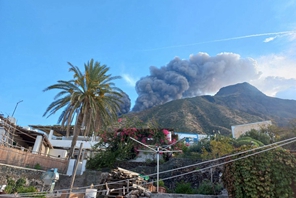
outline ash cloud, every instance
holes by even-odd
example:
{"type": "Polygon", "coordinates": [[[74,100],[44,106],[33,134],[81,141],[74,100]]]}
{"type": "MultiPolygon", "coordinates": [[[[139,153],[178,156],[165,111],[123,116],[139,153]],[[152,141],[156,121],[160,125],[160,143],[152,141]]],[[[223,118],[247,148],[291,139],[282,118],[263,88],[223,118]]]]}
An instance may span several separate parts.
{"type": "Polygon", "coordinates": [[[122,95],[121,99],[122,103],[120,105],[120,109],[118,113],[118,116],[125,114],[129,112],[131,107],[131,101],[128,95],[124,92],[121,93],[122,95]]]}
{"type": "Polygon", "coordinates": [[[188,60],[182,60],[177,57],[172,60],[166,65],[160,68],[153,66],[150,67],[150,75],[142,78],[136,83],[136,89],[138,96],[132,111],[140,111],[158,105],[160,105],[172,100],[202,95],[217,92],[221,87],[233,84],[235,83],[249,81],[253,79],[258,79],[261,74],[256,68],[256,61],[250,58],[242,59],[239,54],[229,53],[222,53],[212,57],[205,53],[198,53],[198,54],[190,56],[188,60]]]}

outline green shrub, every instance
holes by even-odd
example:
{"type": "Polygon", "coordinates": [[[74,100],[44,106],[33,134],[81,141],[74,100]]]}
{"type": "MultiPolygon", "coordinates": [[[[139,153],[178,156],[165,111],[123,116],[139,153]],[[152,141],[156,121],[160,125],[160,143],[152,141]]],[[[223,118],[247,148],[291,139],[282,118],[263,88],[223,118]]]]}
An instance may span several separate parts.
{"type": "Polygon", "coordinates": [[[198,194],[211,195],[215,194],[214,189],[214,185],[208,180],[203,180],[201,184],[199,186],[197,190],[197,192],[198,194]]]}
{"type": "Polygon", "coordinates": [[[184,194],[194,194],[195,192],[196,191],[192,188],[190,183],[187,183],[183,181],[179,183],[177,183],[175,191],[175,193],[184,194]]]}
{"type": "MultiPolygon", "coordinates": [[[[22,193],[37,192],[37,189],[33,186],[25,186],[26,182],[27,181],[23,178],[18,179],[15,183],[15,180],[7,176],[6,178],[7,180],[7,185],[4,191],[8,194],[18,193],[22,193]]],[[[41,195],[37,196],[32,195],[32,197],[46,197],[41,195]]]]}
{"type": "Polygon", "coordinates": [[[34,169],[41,170],[42,170],[42,168],[40,164],[38,162],[36,165],[35,163],[34,169]]]}
{"type": "Polygon", "coordinates": [[[271,134],[265,132],[263,129],[259,131],[253,129],[247,132],[243,135],[241,136],[244,137],[250,137],[261,142],[265,145],[272,143],[272,141],[273,141],[271,136],[270,136],[271,134]]]}
{"type": "MultiPolygon", "coordinates": [[[[165,185],[163,181],[164,180],[159,180],[159,187],[165,187],[165,185]]],[[[157,182],[155,182],[154,184],[156,187],[157,183],[157,182]]]]}
{"type": "MultiPolygon", "coordinates": [[[[222,177],[223,183],[227,190],[229,197],[260,197],[264,198],[291,197],[295,197],[291,184],[295,181],[296,177],[296,157],[288,151],[280,148],[277,148],[260,154],[232,162],[224,165],[224,171],[222,177]]],[[[246,149],[241,147],[239,151],[243,151],[246,149]]]]}
{"type": "Polygon", "coordinates": [[[165,185],[163,181],[164,180],[159,180],[159,186],[161,187],[165,187],[165,185]]]}

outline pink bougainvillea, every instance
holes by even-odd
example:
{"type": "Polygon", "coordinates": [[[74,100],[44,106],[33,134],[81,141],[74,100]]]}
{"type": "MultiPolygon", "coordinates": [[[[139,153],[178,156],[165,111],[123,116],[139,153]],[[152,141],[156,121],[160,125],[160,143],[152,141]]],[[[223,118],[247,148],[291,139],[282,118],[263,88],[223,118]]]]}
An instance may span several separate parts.
{"type": "Polygon", "coordinates": [[[164,135],[168,135],[170,132],[168,130],[164,129],[163,130],[164,135]]]}

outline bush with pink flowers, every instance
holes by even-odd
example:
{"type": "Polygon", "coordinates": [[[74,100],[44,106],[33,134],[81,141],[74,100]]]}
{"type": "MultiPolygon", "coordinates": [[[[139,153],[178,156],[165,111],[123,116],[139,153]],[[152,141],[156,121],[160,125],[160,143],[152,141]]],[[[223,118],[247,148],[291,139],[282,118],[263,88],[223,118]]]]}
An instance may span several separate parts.
{"type": "Polygon", "coordinates": [[[163,145],[167,145],[173,143],[168,139],[170,132],[168,129],[164,129],[160,128],[156,122],[152,120],[145,124],[140,120],[136,118],[131,119],[129,118],[120,118],[117,123],[115,123],[111,126],[98,133],[101,138],[98,144],[96,144],[94,148],[99,152],[89,160],[87,164],[87,169],[98,169],[107,167],[112,168],[116,161],[124,160],[128,160],[132,159],[136,157],[139,149],[143,149],[144,146],[138,143],[130,138],[131,137],[144,144],[157,146],[163,145]]]}

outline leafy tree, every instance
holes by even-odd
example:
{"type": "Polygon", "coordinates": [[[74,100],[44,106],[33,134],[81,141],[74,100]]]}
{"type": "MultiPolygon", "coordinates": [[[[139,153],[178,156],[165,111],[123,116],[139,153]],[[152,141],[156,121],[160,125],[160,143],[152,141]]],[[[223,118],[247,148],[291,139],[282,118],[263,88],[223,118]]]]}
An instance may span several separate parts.
{"type": "Polygon", "coordinates": [[[68,81],[60,80],[55,84],[48,87],[43,91],[55,90],[59,90],[52,103],[47,108],[43,116],[55,114],[59,110],[63,109],[58,121],[63,126],[67,126],[67,136],[69,136],[69,130],[72,122],[75,122],[73,138],[70,151],[70,155],[72,158],[78,136],[81,132],[81,128],[84,130],[83,135],[87,135],[98,131],[102,127],[117,119],[117,113],[119,112],[120,102],[120,98],[122,95],[122,91],[116,87],[112,81],[121,77],[118,76],[112,76],[106,73],[110,70],[106,65],[102,65],[98,62],[94,62],[92,58],[87,64],[84,64],[84,73],[82,73],[78,67],[68,63],[70,66],[69,72],[73,72],[73,79],[68,81]]]}
{"type": "Polygon", "coordinates": [[[219,135],[210,140],[209,143],[209,147],[208,149],[205,147],[202,148],[202,152],[201,157],[204,159],[212,159],[226,155],[232,152],[234,148],[233,145],[233,139],[225,136],[219,135]]]}
{"type": "MultiPolygon", "coordinates": [[[[296,119],[294,119],[289,122],[289,127],[285,128],[281,128],[281,133],[279,135],[279,139],[282,140],[292,138],[296,136],[296,119]]],[[[294,143],[286,145],[283,147],[286,149],[295,151],[296,149],[296,144],[294,141],[294,143]]]]}
{"type": "Polygon", "coordinates": [[[240,138],[245,137],[250,137],[254,139],[259,141],[265,145],[272,143],[273,143],[273,135],[274,137],[273,133],[269,132],[268,128],[266,131],[266,129],[262,129],[258,131],[258,130],[253,129],[249,131],[240,137],[240,138]]]}

